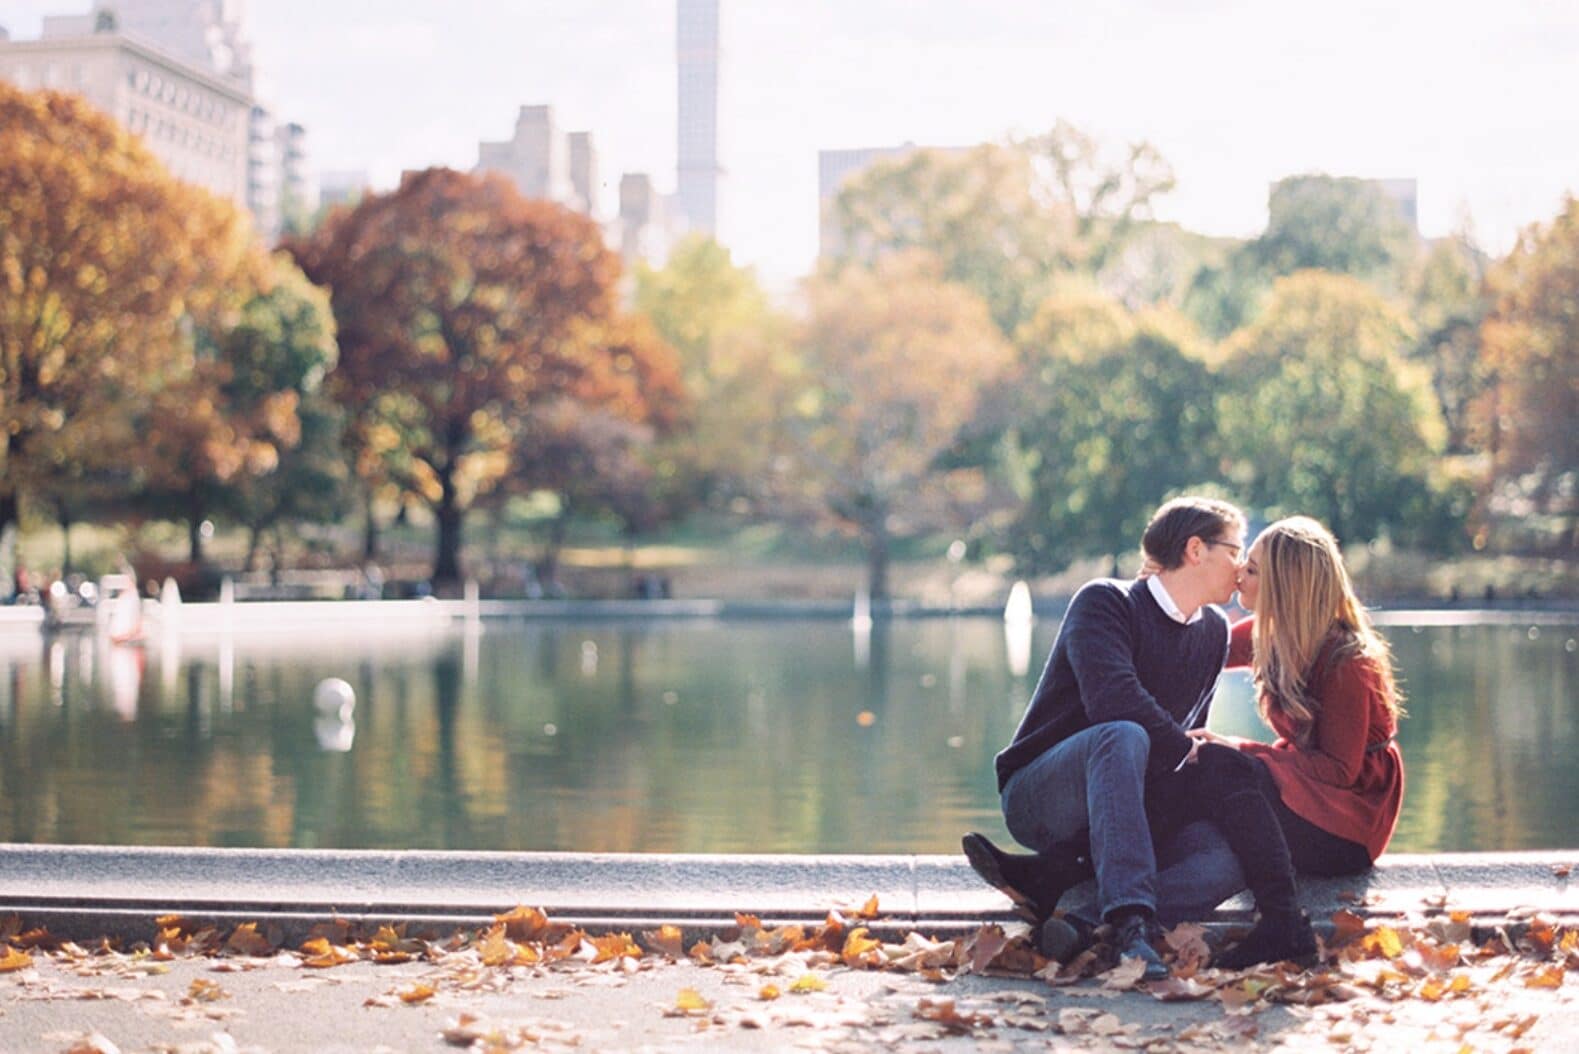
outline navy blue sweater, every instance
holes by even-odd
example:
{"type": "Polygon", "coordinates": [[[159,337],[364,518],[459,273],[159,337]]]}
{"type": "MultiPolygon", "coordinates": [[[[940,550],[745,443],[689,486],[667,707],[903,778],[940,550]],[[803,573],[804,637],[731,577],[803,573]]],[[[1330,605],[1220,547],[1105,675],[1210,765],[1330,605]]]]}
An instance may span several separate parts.
{"type": "Polygon", "coordinates": [[[1161,609],[1145,582],[1101,579],[1085,584],[1072,600],[1035,691],[1010,745],[995,757],[999,792],[1014,772],[1072,734],[1106,721],[1132,721],[1150,733],[1152,766],[1170,772],[1191,749],[1185,727],[1204,727],[1215,685],[1227,657],[1228,619],[1218,607],[1206,606],[1202,618],[1187,626],[1172,619],[1161,609]]]}

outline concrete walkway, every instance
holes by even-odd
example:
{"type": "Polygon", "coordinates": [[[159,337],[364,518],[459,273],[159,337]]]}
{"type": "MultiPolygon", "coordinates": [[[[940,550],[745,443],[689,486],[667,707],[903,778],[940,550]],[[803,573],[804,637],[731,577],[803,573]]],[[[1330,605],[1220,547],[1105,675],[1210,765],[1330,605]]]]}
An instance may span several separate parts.
{"type": "MultiPolygon", "coordinates": [[[[949,933],[1012,917],[1007,899],[982,884],[961,857],[922,855],[703,855],[269,850],[0,844],[0,915],[14,913],[61,936],[147,938],[154,917],[172,912],[219,921],[272,921],[289,937],[328,916],[470,927],[518,904],[539,907],[556,919],[592,928],[632,929],[671,922],[698,932],[729,926],[738,910],[780,922],[820,920],[831,909],[853,910],[876,894],[886,929],[949,933]]],[[[1517,853],[1388,856],[1368,875],[1338,880],[1302,880],[1302,901],[1314,919],[1326,919],[1342,907],[1380,918],[1461,909],[1488,923],[1535,911],[1579,921],[1579,849],[1517,853]]],[[[1220,908],[1214,921],[1233,922],[1248,917],[1248,899],[1239,897],[1220,908]]]]}

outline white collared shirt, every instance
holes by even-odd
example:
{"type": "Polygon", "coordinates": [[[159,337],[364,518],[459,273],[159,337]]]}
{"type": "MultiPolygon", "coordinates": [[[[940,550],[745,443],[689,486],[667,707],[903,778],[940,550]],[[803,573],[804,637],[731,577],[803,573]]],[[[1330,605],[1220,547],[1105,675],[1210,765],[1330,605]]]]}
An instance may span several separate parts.
{"type": "Polygon", "coordinates": [[[1147,578],[1148,588],[1164,613],[1173,620],[1184,625],[1192,625],[1203,617],[1203,608],[1198,607],[1194,613],[1187,618],[1163,585],[1159,575],[1153,574],[1147,578]]]}

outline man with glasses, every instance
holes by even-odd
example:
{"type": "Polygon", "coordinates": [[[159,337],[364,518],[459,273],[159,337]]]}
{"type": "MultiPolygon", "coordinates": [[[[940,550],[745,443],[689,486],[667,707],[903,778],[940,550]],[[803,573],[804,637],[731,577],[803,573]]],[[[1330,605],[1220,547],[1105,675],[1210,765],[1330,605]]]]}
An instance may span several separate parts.
{"type": "MultiPolygon", "coordinates": [[[[1231,504],[1209,498],[1187,497],[1168,502],[1155,513],[1142,538],[1142,551],[1159,572],[1132,582],[1104,578],[1085,584],[1072,599],[1046,666],[1010,745],[996,756],[997,779],[1007,830],[1035,854],[1005,854],[979,833],[966,834],[962,846],[974,869],[1039,923],[1043,953],[1065,962],[1083,942],[1083,935],[1065,919],[1050,917],[1063,893],[1095,872],[1101,919],[1113,926],[1120,955],[1144,959],[1148,981],[1168,976],[1157,950],[1158,865],[1145,807],[1147,774],[1173,772],[1193,760],[1197,747],[1186,731],[1203,726],[1228,647],[1228,619],[1220,609],[1233,595],[1247,528],[1243,514],[1231,504]]],[[[1221,858],[1221,841],[1207,838],[1200,848],[1220,858],[1200,862],[1202,875],[1213,875],[1221,900],[1223,882],[1237,879],[1237,867],[1221,858]]]]}

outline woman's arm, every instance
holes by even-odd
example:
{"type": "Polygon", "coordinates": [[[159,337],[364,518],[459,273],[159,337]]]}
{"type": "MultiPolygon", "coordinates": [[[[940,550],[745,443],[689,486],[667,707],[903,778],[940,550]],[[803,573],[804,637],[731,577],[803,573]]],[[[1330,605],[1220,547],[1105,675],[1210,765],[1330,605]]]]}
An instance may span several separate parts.
{"type": "Polygon", "coordinates": [[[1253,638],[1254,616],[1243,619],[1231,627],[1228,653],[1225,665],[1229,668],[1245,668],[1250,666],[1253,656],[1253,638]]]}
{"type": "Polygon", "coordinates": [[[1346,659],[1326,678],[1313,738],[1310,747],[1297,749],[1289,762],[1319,782],[1338,787],[1351,787],[1358,778],[1364,759],[1371,714],[1374,707],[1382,705],[1383,684],[1370,659],[1346,659]]]}

